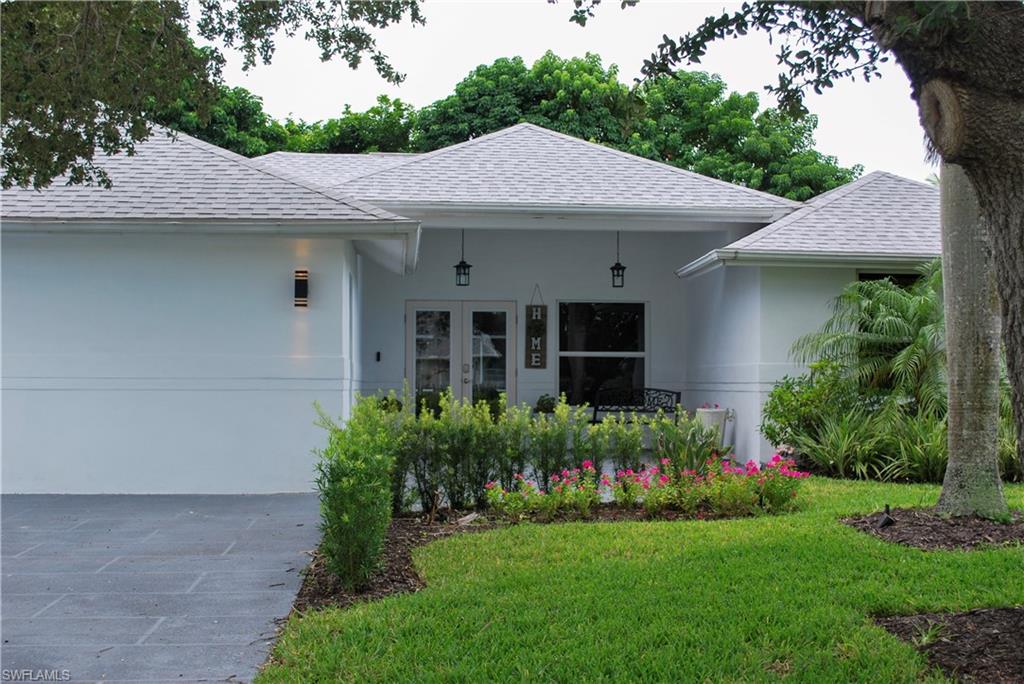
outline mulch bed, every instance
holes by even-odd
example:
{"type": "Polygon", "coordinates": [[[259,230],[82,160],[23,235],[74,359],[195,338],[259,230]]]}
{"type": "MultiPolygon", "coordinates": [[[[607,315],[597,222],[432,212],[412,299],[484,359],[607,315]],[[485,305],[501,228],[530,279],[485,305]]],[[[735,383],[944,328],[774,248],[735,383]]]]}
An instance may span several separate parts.
{"type": "Polygon", "coordinates": [[[495,524],[483,518],[478,518],[469,524],[461,525],[456,522],[429,522],[419,517],[394,517],[391,523],[382,553],[380,568],[373,574],[367,587],[357,591],[347,590],[327,567],[319,550],[314,551],[311,562],[303,572],[303,581],[293,608],[300,612],[329,606],[344,607],[355,603],[383,598],[392,594],[415,592],[426,586],[413,565],[412,552],[414,548],[456,534],[493,528],[495,524]]]}
{"type": "MultiPolygon", "coordinates": [[[[334,574],[329,571],[319,550],[314,550],[310,563],[303,572],[303,582],[294,604],[294,610],[301,612],[326,607],[344,607],[355,603],[374,600],[395,594],[415,592],[426,586],[413,565],[412,552],[414,548],[457,534],[487,530],[515,523],[506,520],[480,515],[467,524],[459,524],[454,513],[449,519],[428,523],[423,516],[414,517],[406,516],[393,518],[383,549],[380,568],[375,572],[366,588],[355,592],[345,589],[334,574]]],[[[642,509],[624,508],[611,504],[605,504],[595,508],[590,516],[585,517],[569,514],[560,514],[551,519],[528,518],[535,523],[632,521],[690,519],[695,518],[668,511],[652,517],[642,509]]],[[[704,514],[698,514],[697,518],[704,518],[704,514]]]]}
{"type": "Polygon", "coordinates": [[[1011,522],[998,522],[975,516],[954,518],[940,515],[929,509],[893,509],[890,514],[896,523],[879,529],[878,522],[885,514],[880,512],[865,516],[843,519],[844,523],[860,530],[874,535],[884,540],[925,550],[969,550],[1019,544],[1024,544],[1024,515],[1018,512],[1013,513],[1011,522]]]}
{"type": "Polygon", "coordinates": [[[875,618],[878,624],[901,639],[913,643],[918,650],[926,656],[930,664],[941,668],[948,675],[960,681],[1015,683],[1024,682],[1024,644],[1021,636],[1024,632],[1024,607],[979,609],[953,614],[927,614],[875,618]]]}

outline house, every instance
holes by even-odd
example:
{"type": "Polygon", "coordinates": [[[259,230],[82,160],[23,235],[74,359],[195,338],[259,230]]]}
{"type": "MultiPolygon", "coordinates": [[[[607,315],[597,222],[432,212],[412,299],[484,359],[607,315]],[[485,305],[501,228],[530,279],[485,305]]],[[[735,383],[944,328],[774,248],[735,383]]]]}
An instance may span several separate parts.
{"type": "Polygon", "coordinates": [[[329,413],[346,414],[354,393],[409,386],[423,399],[449,386],[459,396],[480,400],[504,391],[513,401],[533,403],[540,395],[565,392],[573,402],[590,401],[601,387],[654,387],[681,391],[686,406],[717,403],[736,411],[728,437],[744,457],[769,455],[758,431],[761,403],[775,380],[798,369],[787,356],[793,339],[821,324],[841,286],[863,274],[907,272],[939,252],[938,191],[924,184],[877,172],[802,204],[705,177],[525,123],[427,154],[320,155],[278,152],[251,161],[189,137],[159,131],[132,156],[104,159],[114,189],[56,185],[41,192],[16,188],[2,193],[3,492],[266,492],[310,489],[314,448],[323,442],[311,406],[317,400],[329,413]],[[613,284],[611,265],[625,265],[623,282],[613,284]]]}

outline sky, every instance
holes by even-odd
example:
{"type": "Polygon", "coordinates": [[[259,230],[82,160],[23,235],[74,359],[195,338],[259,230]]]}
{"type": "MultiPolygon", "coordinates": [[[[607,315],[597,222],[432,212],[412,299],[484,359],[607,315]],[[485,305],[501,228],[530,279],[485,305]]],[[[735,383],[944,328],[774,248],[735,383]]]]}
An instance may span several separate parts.
{"type": "MultiPolygon", "coordinates": [[[[399,87],[385,82],[368,63],[353,71],[342,60],[321,63],[316,45],[300,36],[279,36],[274,62],[244,72],[239,54],[226,50],[225,80],[231,86],[243,86],[263,98],[265,109],[276,118],[292,117],[309,121],[338,116],[346,103],[358,111],[370,107],[383,92],[420,107],[446,96],[471,69],[499,58],[520,55],[529,65],[549,49],[563,57],[581,56],[590,51],[601,55],[605,64],[618,64],[621,81],[630,82],[639,75],[640,67],[666,34],[676,37],[697,26],[704,18],[735,6],[725,3],[642,0],[636,7],[621,9],[617,0],[606,0],[585,28],[569,22],[572,0],[553,5],[541,0],[426,0],[421,7],[428,23],[414,27],[409,22],[374,31],[379,46],[406,79],[399,87]]],[[[880,169],[922,181],[935,169],[925,158],[924,140],[906,76],[893,62],[882,65],[882,78],[868,83],[843,81],[821,95],[809,94],[807,107],[820,118],[816,136],[818,150],[837,157],[842,165],[862,164],[867,172],[880,169]]],[[[700,65],[688,67],[718,73],[733,91],[758,92],[763,107],[774,105],[773,96],[762,89],[778,77],[775,50],[762,32],[713,43],[700,65]]]]}

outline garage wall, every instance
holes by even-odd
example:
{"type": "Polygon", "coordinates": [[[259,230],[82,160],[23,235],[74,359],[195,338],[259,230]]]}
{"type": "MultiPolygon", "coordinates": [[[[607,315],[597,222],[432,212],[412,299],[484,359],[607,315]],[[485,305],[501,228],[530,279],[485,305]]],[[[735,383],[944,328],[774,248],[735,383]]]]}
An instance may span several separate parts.
{"type": "Polygon", "coordinates": [[[359,299],[357,258],[349,243],[339,239],[310,240],[253,236],[34,235],[4,234],[2,248],[3,435],[2,490],[8,492],[121,493],[246,493],[309,490],[313,473],[311,449],[323,442],[322,431],[313,426],[315,399],[334,415],[346,412],[359,370],[348,345],[357,338],[358,312],[349,309],[359,299]],[[310,270],[310,307],[306,310],[293,307],[292,278],[297,267],[310,270]]]}

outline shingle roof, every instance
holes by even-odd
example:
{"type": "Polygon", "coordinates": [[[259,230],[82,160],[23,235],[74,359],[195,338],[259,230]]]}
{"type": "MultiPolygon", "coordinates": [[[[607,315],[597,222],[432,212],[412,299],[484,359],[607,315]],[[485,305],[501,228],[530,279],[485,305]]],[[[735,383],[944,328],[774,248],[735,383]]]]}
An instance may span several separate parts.
{"type": "Polygon", "coordinates": [[[907,255],[937,255],[941,253],[939,206],[939,193],[936,187],[885,172],[873,172],[861,178],[810,200],[799,210],[725,247],[726,250],[785,252],[823,252],[834,254],[838,252],[907,255]]]}
{"type": "Polygon", "coordinates": [[[113,188],[62,184],[62,178],[41,191],[17,188],[2,191],[1,217],[6,220],[45,221],[128,221],[141,219],[150,222],[210,221],[273,222],[375,222],[405,220],[396,215],[332,190],[273,171],[261,168],[244,157],[180,133],[171,138],[165,129],[156,128],[152,136],[136,146],[135,156],[119,155],[97,159],[113,181],[113,188]]]}
{"type": "MultiPolygon", "coordinates": [[[[578,207],[618,207],[659,210],[759,211],[763,212],[788,211],[801,205],[782,198],[732,184],[551,131],[532,124],[522,123],[466,142],[397,161],[353,178],[342,178],[330,185],[355,196],[377,203],[578,207]]],[[[291,172],[319,180],[326,163],[315,165],[306,158],[288,167],[291,172]],[[300,168],[303,163],[310,165],[308,171],[300,168]]]]}
{"type": "Polygon", "coordinates": [[[939,193],[936,187],[885,172],[872,172],[857,180],[811,199],[800,209],[722,248],[713,251],[679,269],[676,275],[685,276],[695,275],[720,262],[739,259],[754,260],[761,258],[824,258],[854,262],[874,259],[912,261],[941,254],[939,193]]]}
{"type": "Polygon", "coordinates": [[[337,185],[353,178],[393,166],[417,155],[409,153],[371,153],[361,154],[310,153],[286,152],[282,151],[267,154],[252,160],[256,165],[269,170],[283,173],[327,187],[337,185]]]}

